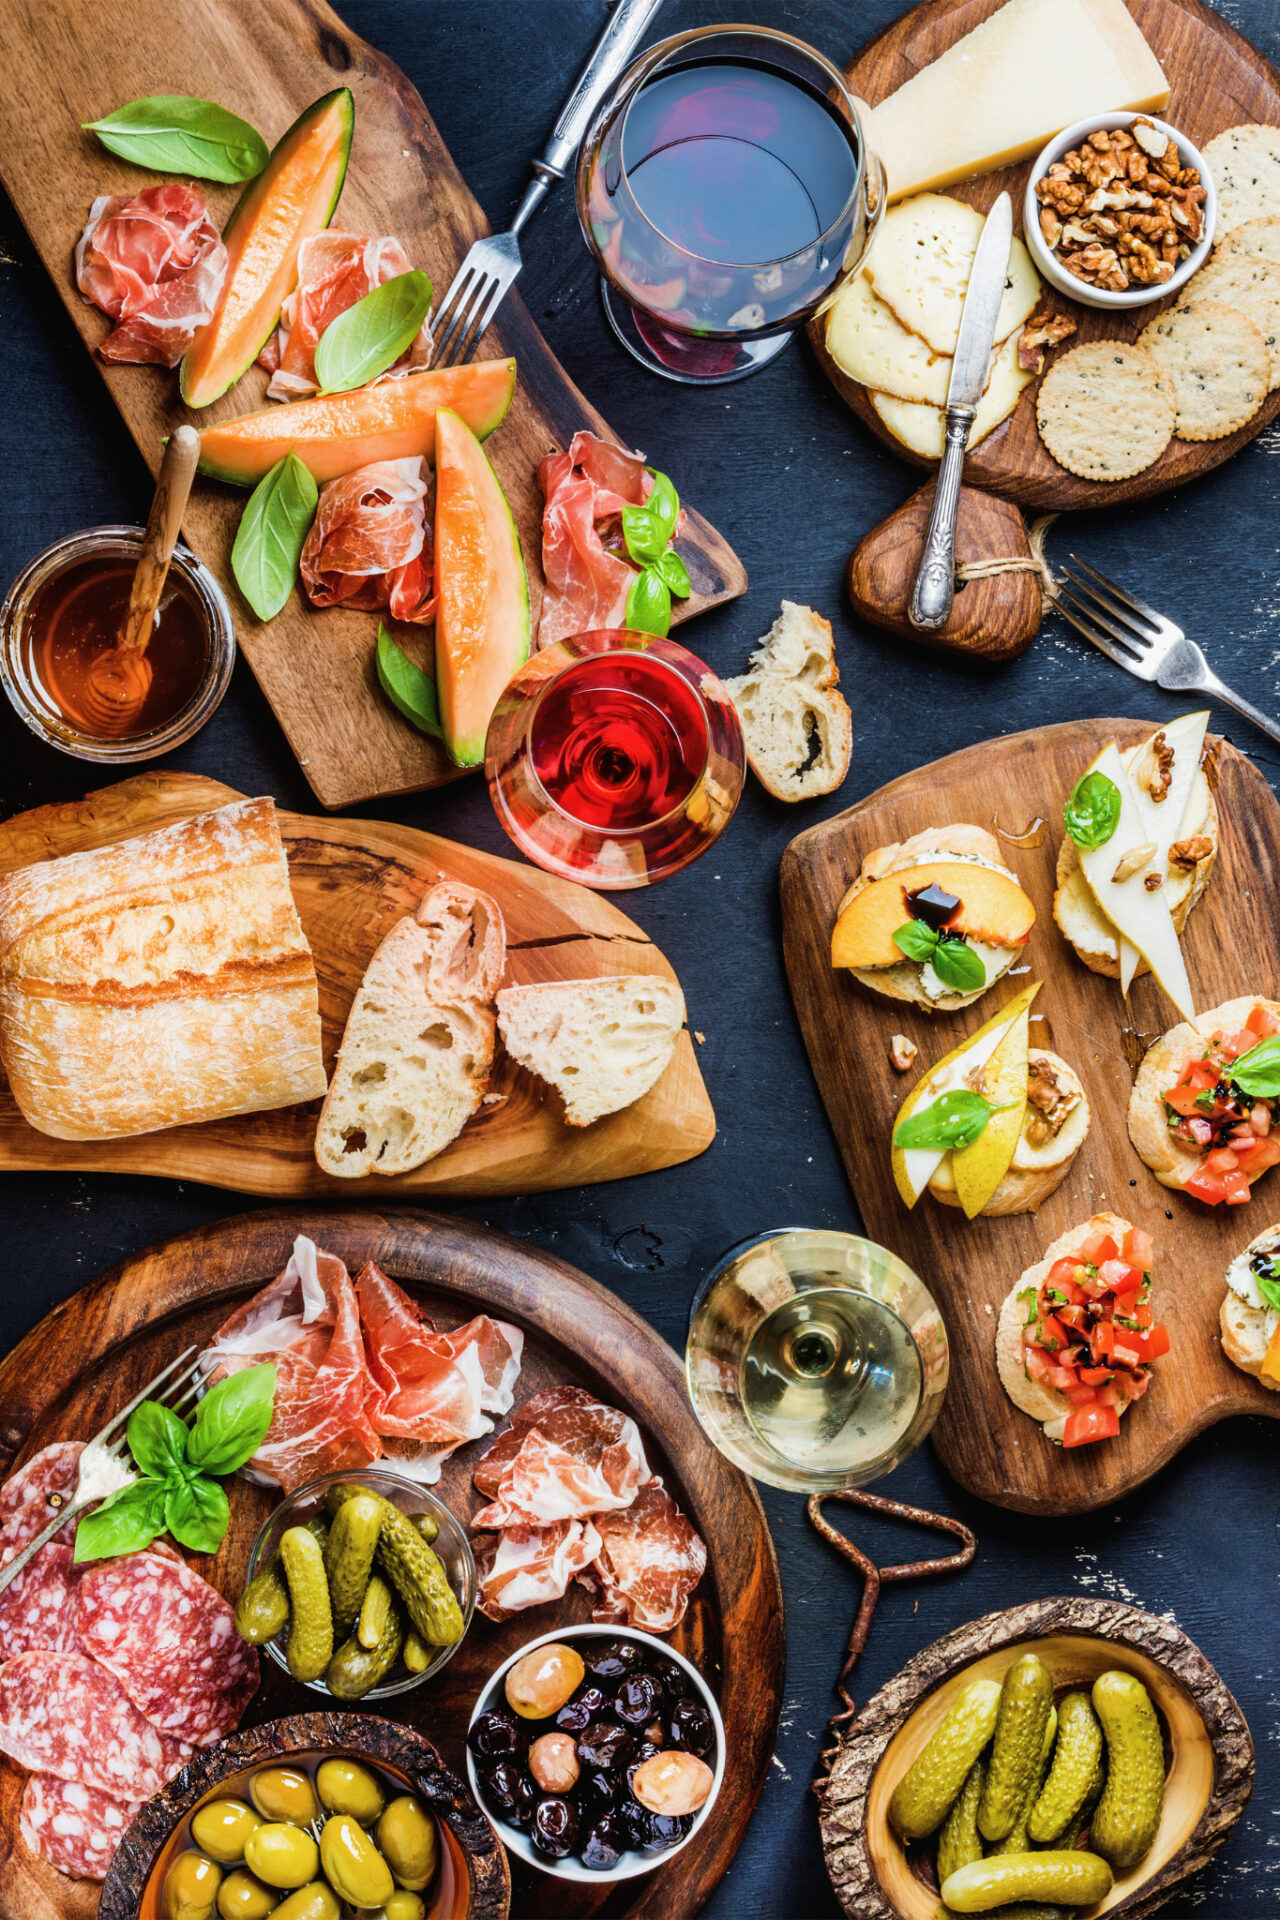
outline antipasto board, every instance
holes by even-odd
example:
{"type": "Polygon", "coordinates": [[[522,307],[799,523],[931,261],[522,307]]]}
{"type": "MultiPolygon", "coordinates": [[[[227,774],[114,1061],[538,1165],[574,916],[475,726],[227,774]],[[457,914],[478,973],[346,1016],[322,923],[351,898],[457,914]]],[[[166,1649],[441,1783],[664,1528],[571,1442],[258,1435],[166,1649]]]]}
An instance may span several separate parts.
{"type": "MultiPolygon", "coordinates": [[[[1168,77],[1172,95],[1159,116],[1200,147],[1220,131],[1249,122],[1280,125],[1280,73],[1219,14],[1199,0],[1126,0],[1126,6],[1168,77]]],[[[1011,416],[967,456],[965,483],[993,491],[1032,511],[1057,511],[1115,505],[1168,491],[1216,467],[1260,432],[1280,411],[1280,389],[1269,394],[1247,423],[1225,438],[1196,442],[1173,438],[1155,463],[1130,478],[1107,483],[1081,478],[1056,463],[1042,443],[1035,420],[1039,379],[1026,386],[1011,416]]],[[[929,0],[895,20],[860,52],[846,71],[852,91],[874,107],[997,11],[1002,0],[929,0]]],[[[1074,318],[1078,330],[1058,352],[1101,338],[1135,340],[1160,306],[1101,311],[1068,301],[1045,281],[1043,305],[1074,318]]],[[[1012,195],[1016,233],[1020,233],[1029,159],[937,190],[986,212],[1003,190],[1012,195]]],[[[810,336],[825,371],[859,418],[900,456],[921,466],[936,464],[908,450],[886,428],[864,387],[847,378],[825,351],[823,319],[811,323],[810,336]]]]}
{"type": "MultiPolygon", "coordinates": [[[[412,1173],[353,1182],[322,1173],[312,1152],[318,1103],[108,1141],[69,1143],[27,1125],[0,1079],[0,1168],[148,1173],[277,1198],[323,1196],[379,1200],[410,1195],[461,1196],[535,1191],[621,1177],[681,1162],[703,1151],[715,1136],[715,1119],[687,1030],[659,1082],[633,1106],[584,1128],[568,1126],[525,1071],[500,1054],[487,1103],[452,1145],[412,1173]]],[[[280,819],[297,907],[316,961],[327,1066],[331,1067],[350,1004],[372,952],[397,918],[414,910],[426,887],[452,877],[491,892],[502,906],[508,933],[508,982],[520,983],[626,972],[675,978],[667,961],[639,927],[601,896],[533,869],[393,823],[283,814],[280,819]]],[[[143,775],[75,801],[16,816],[0,827],[0,872],[150,831],[241,798],[231,789],[198,775],[166,772],[143,775]]]]}
{"type": "MultiPolygon", "coordinates": [[[[708,1567],[671,1642],[695,1662],[717,1692],[726,1728],[727,1775],[712,1815],[693,1843],[653,1875],[616,1886],[582,1887],[535,1874],[513,1859],[513,1911],[527,1920],[543,1915],[682,1916],[696,1911],[725,1872],[745,1829],[770,1763],[783,1683],[783,1611],[776,1559],[761,1505],[751,1483],[711,1448],[688,1405],[679,1358],[644,1321],[604,1289],[560,1260],[499,1233],[425,1212],[280,1209],[241,1216],[156,1245],[96,1279],[55,1310],[0,1364],[0,1475],[55,1438],[87,1437],[187,1344],[200,1340],[285,1265],[299,1232],[344,1260],[352,1273],[372,1258],[445,1330],[487,1311],[522,1328],[526,1339],[515,1404],[552,1384],[586,1386],[636,1419],[653,1467],[704,1537],[708,1567]]],[[[497,1628],[477,1615],[463,1644],[438,1679],[382,1705],[433,1740],[458,1771],[472,1706],[487,1676],[530,1638],[589,1616],[589,1601],[576,1586],[565,1601],[523,1612],[497,1628]]],[[[0,1765],[0,1908],[9,1920],[89,1920],[97,1907],[96,1889],[61,1877],[14,1840],[22,1775],[6,1761],[0,1765]]],[[[216,1557],[191,1562],[223,1592],[238,1593],[252,1538],[274,1502],[272,1491],[236,1484],[230,1530],[216,1557]]],[[[263,1682],[244,1723],[255,1724],[324,1704],[264,1659],[263,1682]]],[[[436,1491],[462,1521],[482,1504],[469,1478],[481,1447],[472,1444],[447,1463],[436,1491]]]]}
{"type": "MultiPolygon", "coordinates": [[[[163,0],[138,0],[117,32],[106,34],[81,0],[56,0],[35,14],[8,8],[0,22],[0,106],[8,129],[0,175],[89,351],[104,335],[105,319],[75,289],[71,255],[91,203],[99,194],[137,192],[149,177],[106,152],[79,124],[142,94],[216,93],[218,101],[276,140],[307,105],[342,84],[356,97],[356,132],[338,218],[343,227],[397,236],[442,297],[471,241],[490,231],[416,90],[392,63],[353,34],[322,0],[271,0],[247,10],[231,0],[199,0],[184,11],[180,35],[163,0]]],[[[239,642],[319,800],[327,809],[435,786],[457,776],[440,747],[401,718],[379,691],[372,663],[377,617],[336,608],[315,615],[296,588],[283,612],[268,624],[257,620],[234,587],[228,557],[246,495],[243,490],[201,480],[185,514],[185,537],[229,590],[239,642]]],[[[541,597],[541,503],[537,463],[581,428],[615,437],[559,366],[516,291],[509,294],[477,358],[516,357],[518,372],[513,407],[488,449],[515,517],[527,564],[535,628],[541,597]]],[[[255,367],[223,398],[192,416],[181,406],[173,376],[137,366],[109,367],[94,359],[144,459],[156,470],[164,436],[185,417],[202,426],[262,407],[267,375],[255,367]]],[[[729,545],[693,510],[678,544],[691,576],[693,595],[675,606],[678,619],[745,592],[747,575],[729,545]]],[[[234,205],[239,188],[210,187],[210,208],[219,226],[234,205]]],[[[681,484],[675,450],[646,444],[642,450],[681,484]]]]}
{"type": "MultiPolygon", "coordinates": [[[[1280,1415],[1280,1399],[1230,1364],[1221,1350],[1218,1322],[1227,1265],[1280,1211],[1280,1200],[1264,1182],[1247,1206],[1209,1207],[1159,1185],[1131,1147],[1125,1123],[1134,1074],[1143,1049],[1178,1017],[1149,974],[1134,980],[1127,1006],[1116,981],[1091,972],[1074,956],[1053,921],[1054,873],[1064,801],[1091,760],[1111,739],[1126,748],[1153,731],[1134,720],[1088,720],[1037,729],[977,745],[904,776],[791,842],[780,869],[784,942],[788,979],[808,1052],[868,1234],[894,1249],[919,1273],[941,1303],[952,1347],[952,1385],[933,1437],[944,1466],[967,1488],[995,1504],[1044,1515],[1085,1511],[1109,1504],[1144,1482],[1204,1428],[1237,1413],[1280,1415]],[[962,1012],[926,1014],[914,1005],[878,1000],[831,964],[831,931],[841,901],[867,851],[929,827],[964,821],[1020,838],[1040,819],[1045,825],[1039,846],[1000,841],[1001,854],[1035,904],[1036,920],[1014,989],[1043,982],[1032,1012],[1031,1044],[1061,1053],[1079,1073],[1093,1112],[1092,1128],[1065,1182],[1032,1214],[971,1220],[925,1193],[909,1211],[895,1187],[889,1156],[895,1113],[919,1076],[983,1024],[1010,993],[996,991],[962,1012]],[[1017,1279],[1063,1231],[1107,1209],[1151,1233],[1155,1247],[1153,1301],[1172,1336],[1172,1351],[1157,1366],[1151,1391],[1120,1425],[1119,1437],[1067,1450],[1052,1443],[1003,1391],[995,1364],[996,1316],[1017,1279]],[[901,1075],[890,1062],[890,1039],[900,1031],[920,1048],[913,1070],[901,1075]]],[[[1261,772],[1225,742],[1217,759],[1221,843],[1215,874],[1187,927],[1182,946],[1198,1008],[1211,1008],[1243,992],[1273,995],[1280,976],[1280,936],[1272,906],[1280,876],[1280,810],[1261,772]]]]}

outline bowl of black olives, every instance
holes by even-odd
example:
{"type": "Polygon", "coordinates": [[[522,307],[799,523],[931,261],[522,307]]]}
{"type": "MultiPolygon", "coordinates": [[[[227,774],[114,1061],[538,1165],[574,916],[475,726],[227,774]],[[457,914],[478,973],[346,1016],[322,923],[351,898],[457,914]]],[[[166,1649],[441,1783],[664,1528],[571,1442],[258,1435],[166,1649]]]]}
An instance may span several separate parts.
{"type": "Polygon", "coordinates": [[[588,1625],[569,1627],[532,1641],[495,1672],[477,1699],[468,1734],[467,1768],[472,1789],[512,1854],[551,1875],[578,1882],[631,1878],[651,1871],[689,1842],[708,1817],[722,1786],[725,1758],[724,1728],[715,1698],[695,1666],[663,1641],[633,1629],[588,1625]]]}

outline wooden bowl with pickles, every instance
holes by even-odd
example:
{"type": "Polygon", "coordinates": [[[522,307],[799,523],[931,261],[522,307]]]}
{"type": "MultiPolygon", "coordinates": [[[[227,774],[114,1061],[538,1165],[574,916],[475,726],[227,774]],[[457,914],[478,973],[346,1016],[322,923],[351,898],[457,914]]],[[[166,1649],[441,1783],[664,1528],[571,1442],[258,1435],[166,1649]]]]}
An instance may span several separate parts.
{"type": "Polygon", "coordinates": [[[1154,1914],[1221,1844],[1250,1797],[1254,1770],[1253,1740],[1235,1699],[1200,1651],[1172,1623],[1120,1603],[1076,1597],[1041,1601],[973,1621],[925,1649],[859,1713],[820,1790],[823,1851],[844,1911],[860,1920],[921,1920],[1010,1910],[1084,1920],[1154,1914]]]}

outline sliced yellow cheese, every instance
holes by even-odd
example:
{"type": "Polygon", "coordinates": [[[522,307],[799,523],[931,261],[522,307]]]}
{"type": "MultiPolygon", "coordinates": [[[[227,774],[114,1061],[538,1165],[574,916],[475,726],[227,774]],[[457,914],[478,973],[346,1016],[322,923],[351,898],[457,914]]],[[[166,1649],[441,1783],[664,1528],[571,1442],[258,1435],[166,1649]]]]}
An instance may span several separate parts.
{"type": "MultiPolygon", "coordinates": [[[[902,444],[926,458],[941,459],[945,441],[945,413],[942,408],[899,399],[885,393],[872,392],[872,402],[887,428],[902,444]]],[[[968,444],[972,450],[1012,413],[1032,374],[1019,367],[1017,359],[1017,335],[1013,335],[1000,348],[985,392],[979,404],[968,444]]]]}
{"type": "MultiPolygon", "coordinates": [[[[1169,848],[1183,836],[1185,819],[1201,757],[1209,713],[1205,711],[1182,716],[1162,729],[1166,746],[1174,753],[1168,790],[1159,802],[1139,780],[1134,782],[1136,797],[1145,822],[1147,837],[1157,847],[1152,863],[1167,877],[1169,848]]],[[[1121,993],[1127,994],[1141,957],[1133,943],[1121,937],[1119,947],[1121,993]]]]}
{"type": "Polygon", "coordinates": [[[1121,803],[1118,823],[1110,839],[1099,848],[1078,848],[1081,867],[1087,883],[1105,917],[1113,923],[1119,935],[1133,944],[1185,1019],[1195,1020],[1195,1012],[1184,960],[1162,883],[1152,892],[1144,887],[1145,876],[1157,870],[1149,856],[1136,871],[1119,881],[1113,877],[1126,855],[1150,844],[1144,814],[1115,742],[1097,756],[1087,772],[1100,772],[1118,788],[1121,803]]]}
{"type": "Polygon", "coordinates": [[[1156,57],[1122,0],[1006,0],[1006,4],[873,110],[873,127],[893,200],[986,173],[1034,154],[1056,133],[1076,121],[1113,110],[1162,110],[1169,100],[1169,84],[1156,57]]]}
{"type": "Polygon", "coordinates": [[[905,328],[885,302],[877,296],[865,275],[860,273],[845,285],[826,318],[825,342],[828,353],[847,376],[863,385],[911,402],[942,406],[945,402],[953,364],[951,356],[935,354],[924,339],[905,328]]]}
{"type": "MultiPolygon", "coordinates": [[[[953,355],[956,348],[960,322],[976,252],[986,221],[980,211],[951,196],[924,193],[888,211],[879,229],[864,271],[875,292],[903,326],[921,337],[935,354],[953,355]]],[[[993,337],[996,344],[1004,342],[1036,309],[1042,287],[1025,244],[1015,237],[1011,247],[1005,287],[993,337]]]]}
{"type": "MultiPolygon", "coordinates": [[[[1020,992],[965,1041],[942,1058],[912,1089],[894,1119],[894,1132],[912,1114],[933,1103],[944,1093],[961,1087],[990,1061],[1011,1025],[1024,1016],[1038,990],[1038,982],[1020,992]]],[[[903,1149],[891,1143],[891,1165],[896,1186],[907,1207],[913,1207],[949,1149],[903,1149]]]]}

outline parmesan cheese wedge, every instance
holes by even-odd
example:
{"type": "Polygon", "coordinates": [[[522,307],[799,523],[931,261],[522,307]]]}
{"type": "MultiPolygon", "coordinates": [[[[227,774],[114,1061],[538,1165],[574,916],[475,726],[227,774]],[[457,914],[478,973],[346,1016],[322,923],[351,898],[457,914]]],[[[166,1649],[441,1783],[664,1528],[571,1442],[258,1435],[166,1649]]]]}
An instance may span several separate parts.
{"type": "Polygon", "coordinates": [[[1081,870],[1103,914],[1140,953],[1185,1020],[1196,1019],[1185,963],[1163,888],[1163,871],[1150,856],[1132,874],[1118,882],[1112,878],[1125,856],[1151,843],[1146,818],[1115,742],[1110,743],[1086,771],[1102,773],[1119,791],[1121,804],[1119,820],[1111,838],[1098,848],[1078,848],[1081,870]],[[1143,879],[1151,872],[1159,872],[1162,883],[1153,891],[1146,890],[1143,879]]]}
{"type": "MultiPolygon", "coordinates": [[[[1152,863],[1167,875],[1169,848],[1182,836],[1194,781],[1199,766],[1209,714],[1208,710],[1182,716],[1161,730],[1173,757],[1169,789],[1158,803],[1140,781],[1134,780],[1135,793],[1145,824],[1145,837],[1157,847],[1152,863]]],[[[1121,935],[1119,949],[1121,991],[1126,995],[1141,957],[1136,946],[1121,935]]]]}

